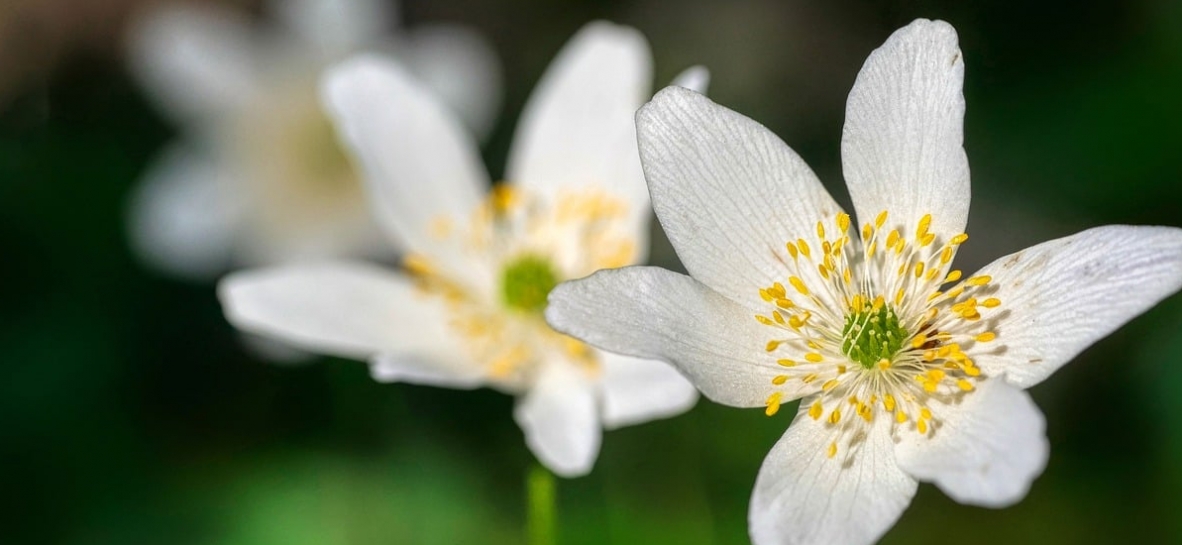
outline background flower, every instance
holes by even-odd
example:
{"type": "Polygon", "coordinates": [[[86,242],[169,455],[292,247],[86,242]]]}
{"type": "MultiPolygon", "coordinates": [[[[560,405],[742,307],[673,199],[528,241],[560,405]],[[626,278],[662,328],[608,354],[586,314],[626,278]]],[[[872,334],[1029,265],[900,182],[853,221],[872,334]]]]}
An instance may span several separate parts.
{"type": "Polygon", "coordinates": [[[317,98],[316,83],[323,66],[363,49],[386,51],[405,64],[480,133],[487,131],[500,95],[497,62],[488,45],[472,30],[454,25],[426,25],[401,34],[394,29],[396,6],[373,0],[283,0],[267,5],[278,24],[253,24],[242,13],[200,4],[166,4],[144,12],[132,29],[129,43],[133,71],[161,108],[186,130],[181,142],[170,146],[147,174],[141,189],[133,196],[128,214],[132,244],[150,264],[179,274],[206,278],[233,266],[283,262],[344,255],[383,255],[380,235],[369,216],[357,175],[347,155],[340,148],[317,98]]]}

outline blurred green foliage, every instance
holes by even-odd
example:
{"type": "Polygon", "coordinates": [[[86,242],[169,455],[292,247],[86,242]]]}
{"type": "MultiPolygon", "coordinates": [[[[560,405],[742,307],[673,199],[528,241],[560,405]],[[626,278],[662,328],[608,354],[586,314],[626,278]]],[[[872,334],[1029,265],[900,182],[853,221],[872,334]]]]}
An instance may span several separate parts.
{"type": "MultiPolygon", "coordinates": [[[[137,543],[517,543],[523,540],[525,470],[533,463],[511,418],[512,399],[487,390],[464,392],[372,382],[361,363],[328,359],[297,368],[265,364],[248,355],[221,316],[212,286],[180,283],[144,270],[127,251],[123,226],[124,198],[148,162],[171,135],[116,63],[82,56],[0,112],[0,246],[4,273],[0,285],[0,479],[9,505],[0,513],[0,541],[7,543],[132,544],[137,543]]],[[[770,126],[809,161],[836,194],[842,195],[838,149],[844,99],[863,58],[895,28],[916,17],[945,18],[958,28],[967,65],[967,146],[974,177],[974,209],[965,259],[974,266],[1032,243],[1105,222],[1182,225],[1182,170],[1176,157],[1182,109],[1182,7],[1168,0],[1055,2],[1016,5],[952,2],[687,2],[676,7],[654,0],[548,3],[513,0],[497,6],[466,0],[406,4],[405,20],[457,20],[477,26],[494,40],[509,72],[506,112],[485,153],[499,175],[517,111],[554,51],[588,18],[606,18],[641,28],[652,40],[662,83],[689,63],[703,62],[713,69],[712,96],[770,126]]],[[[1052,451],[1049,466],[1022,504],[999,511],[960,506],[927,485],[884,543],[1037,543],[1181,542],[1182,526],[1176,514],[1182,478],[1182,302],[1177,296],[1095,346],[1032,393],[1047,415],[1052,451]]],[[[559,483],[560,544],[611,543],[739,543],[746,540],[746,503],[759,463],[795,412],[788,408],[774,418],[703,402],[687,416],[608,433],[593,475],[559,483]]],[[[659,265],[678,267],[667,246],[654,252],[659,265]]]]}

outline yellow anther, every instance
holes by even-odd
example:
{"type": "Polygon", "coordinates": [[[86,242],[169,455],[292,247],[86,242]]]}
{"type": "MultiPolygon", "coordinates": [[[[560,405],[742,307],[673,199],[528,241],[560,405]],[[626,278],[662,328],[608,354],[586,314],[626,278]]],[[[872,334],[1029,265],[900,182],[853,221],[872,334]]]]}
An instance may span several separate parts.
{"type": "Polygon", "coordinates": [[[928,426],[925,420],[919,420],[917,423],[917,427],[918,431],[921,435],[926,435],[928,426]]]}
{"type": "Polygon", "coordinates": [[[823,361],[823,358],[821,354],[814,352],[809,352],[811,353],[806,353],[805,358],[808,362],[817,363],[823,361]]]}
{"type": "Polygon", "coordinates": [[[852,275],[851,270],[847,268],[843,272],[843,280],[847,285],[851,284],[852,280],[852,275]]]}
{"type": "Polygon", "coordinates": [[[768,292],[767,289],[760,288],[759,293],[760,297],[766,302],[772,302],[773,298],[768,292]]]}
{"type": "Polygon", "coordinates": [[[939,297],[943,293],[940,291],[936,291],[929,295],[926,301],[930,302],[934,300],[939,297]]]}
{"type": "Polygon", "coordinates": [[[798,251],[793,242],[786,242],[786,248],[791,257],[795,260],[798,256],[798,251]]]}
{"type": "Polygon", "coordinates": [[[885,409],[889,412],[893,412],[895,410],[896,404],[895,398],[890,394],[886,394],[883,399],[883,405],[885,409]]]}
{"type": "Polygon", "coordinates": [[[970,377],[976,377],[980,375],[980,369],[976,367],[972,364],[971,360],[966,360],[963,369],[966,375],[970,377]]]}
{"type": "Polygon", "coordinates": [[[840,410],[835,408],[829,415],[828,419],[829,423],[834,424],[838,424],[841,419],[841,414],[840,410]]]}
{"type": "Polygon", "coordinates": [[[862,231],[862,240],[869,240],[873,232],[873,227],[869,224],[864,224],[862,231]]]}
{"type": "Polygon", "coordinates": [[[818,271],[824,280],[829,280],[829,271],[823,263],[818,266],[818,271]]]}
{"type": "Polygon", "coordinates": [[[897,293],[894,300],[896,306],[900,306],[905,298],[905,290],[902,288],[900,288],[897,293]]]}
{"type": "Polygon", "coordinates": [[[950,244],[955,245],[959,245],[963,243],[968,240],[968,235],[964,233],[953,236],[950,241],[950,244]]]}
{"type": "Polygon", "coordinates": [[[784,341],[780,340],[772,340],[767,343],[765,349],[767,352],[771,352],[777,349],[784,341]]]}
{"type": "Polygon", "coordinates": [[[823,412],[823,407],[820,400],[816,400],[810,407],[808,412],[809,416],[815,420],[818,420],[822,416],[823,412]]]}
{"type": "Polygon", "coordinates": [[[951,246],[944,248],[941,253],[941,264],[946,264],[950,262],[953,256],[953,251],[951,246]]]}
{"type": "Polygon", "coordinates": [[[875,221],[875,225],[880,228],[884,225],[889,213],[885,210],[878,214],[875,221]]]}
{"type": "Polygon", "coordinates": [[[964,285],[959,285],[948,292],[944,295],[948,299],[955,299],[961,295],[964,291],[964,285]]]}
{"type": "Polygon", "coordinates": [[[767,326],[775,325],[773,321],[765,316],[761,315],[755,315],[755,319],[760,323],[764,325],[769,325],[767,326]]]}
{"type": "Polygon", "coordinates": [[[789,299],[783,298],[779,298],[775,300],[776,306],[785,309],[789,309],[794,307],[795,303],[789,299]]]}
{"type": "Polygon", "coordinates": [[[774,297],[778,298],[782,298],[786,296],[786,291],[783,285],[779,282],[775,282],[768,290],[770,294],[774,297]]]}
{"type": "Polygon", "coordinates": [[[490,194],[490,200],[495,212],[502,213],[508,210],[518,202],[519,196],[512,186],[505,184],[498,184],[491,189],[490,194]]]}
{"type": "Polygon", "coordinates": [[[789,377],[786,375],[777,375],[772,379],[772,383],[777,386],[786,383],[789,377]]]}
{"type": "Polygon", "coordinates": [[[837,454],[838,448],[836,443],[832,442],[829,446],[827,450],[827,458],[833,458],[837,454]]]}
{"type": "Polygon", "coordinates": [[[937,382],[929,380],[921,379],[923,388],[926,392],[931,393],[935,392],[938,386],[937,382]]]}
{"type": "Polygon", "coordinates": [[[793,315],[789,317],[788,324],[791,328],[798,330],[805,324],[804,320],[798,315],[793,315]]]}
{"type": "Polygon", "coordinates": [[[811,258],[811,250],[809,246],[806,241],[802,239],[798,239],[797,244],[801,254],[807,258],[811,258]]]}
{"type": "Polygon", "coordinates": [[[894,247],[898,241],[900,237],[899,233],[896,229],[892,229],[889,233],[887,237],[886,244],[887,247],[894,247]]]}
{"type": "Polygon", "coordinates": [[[920,413],[921,419],[928,420],[932,419],[932,414],[929,408],[925,407],[922,407],[920,413]]]}
{"type": "Polygon", "coordinates": [[[989,298],[982,302],[982,306],[989,308],[994,308],[1000,305],[1001,301],[996,298],[989,298]]]}
{"type": "Polygon", "coordinates": [[[823,223],[819,220],[817,223],[817,233],[818,239],[825,240],[825,231],[823,223]]]}
{"type": "Polygon", "coordinates": [[[874,300],[871,311],[877,312],[880,309],[885,305],[885,300],[882,295],[877,295],[874,300]]]}
{"type": "Polygon", "coordinates": [[[838,376],[847,372],[847,367],[844,365],[839,365],[837,366],[837,370],[838,376]]]}
{"type": "Polygon", "coordinates": [[[973,277],[967,280],[966,283],[971,286],[982,286],[988,284],[992,280],[991,276],[987,275],[983,275],[981,276],[973,277]]]}
{"type": "Polygon", "coordinates": [[[932,369],[926,373],[929,378],[933,381],[938,382],[942,381],[946,375],[944,371],[937,369],[932,369]]]}
{"type": "Polygon", "coordinates": [[[970,382],[964,379],[959,379],[957,382],[957,386],[962,390],[968,392],[966,391],[971,391],[975,388],[970,382]]]}
{"type": "Polygon", "coordinates": [[[837,225],[840,231],[843,233],[847,232],[851,222],[849,215],[843,212],[837,214],[836,219],[837,225]]]}
{"type": "Polygon", "coordinates": [[[806,384],[809,384],[815,381],[819,376],[815,373],[810,373],[801,378],[801,381],[806,384]]]}
{"type": "Polygon", "coordinates": [[[895,413],[896,417],[896,421],[901,424],[907,421],[907,415],[901,410],[900,410],[895,413]]]}
{"type": "Polygon", "coordinates": [[[776,309],[773,313],[773,318],[776,324],[781,325],[781,326],[785,325],[785,321],[782,314],[776,309]]]}
{"type": "Polygon", "coordinates": [[[931,214],[925,214],[920,220],[917,226],[916,237],[917,240],[921,240],[925,238],[928,233],[932,220],[931,214]]]}
{"type": "Polygon", "coordinates": [[[926,247],[930,245],[934,242],[935,237],[935,233],[928,233],[922,238],[921,243],[921,247],[926,247]]]}
{"type": "Polygon", "coordinates": [[[913,348],[919,348],[926,344],[927,340],[927,334],[920,333],[913,338],[912,345],[913,348]]]}
{"type": "Polygon", "coordinates": [[[822,384],[822,391],[829,391],[836,387],[839,383],[839,381],[835,379],[831,379],[822,384]]]}
{"type": "Polygon", "coordinates": [[[789,279],[790,284],[801,294],[806,296],[810,293],[807,287],[804,283],[799,277],[795,276],[791,276],[789,279]]]}
{"type": "Polygon", "coordinates": [[[944,283],[954,282],[960,279],[962,275],[961,270],[953,270],[948,273],[944,280],[944,283]]]}
{"type": "Polygon", "coordinates": [[[795,361],[788,359],[777,359],[776,362],[779,365],[785,367],[793,367],[797,364],[795,361]]]}
{"type": "Polygon", "coordinates": [[[923,359],[928,362],[933,361],[937,356],[936,350],[926,350],[923,355],[923,359]]]}
{"type": "Polygon", "coordinates": [[[939,269],[933,268],[927,272],[926,277],[926,281],[931,281],[935,279],[939,273],[939,269]]]}
{"type": "Polygon", "coordinates": [[[914,269],[914,274],[916,278],[920,278],[923,274],[924,270],[924,262],[917,262],[914,269]]]}
{"type": "Polygon", "coordinates": [[[996,334],[993,332],[986,332],[979,334],[975,337],[976,341],[981,342],[990,342],[996,338],[996,334]]]}
{"type": "Polygon", "coordinates": [[[879,369],[884,371],[890,368],[891,364],[890,359],[883,358],[878,361],[876,365],[879,369]]]}
{"type": "Polygon", "coordinates": [[[766,401],[766,407],[765,414],[768,416],[772,416],[776,414],[780,407],[783,394],[780,392],[775,392],[768,397],[766,401]]]}
{"type": "Polygon", "coordinates": [[[410,273],[416,275],[427,275],[432,274],[433,268],[427,258],[421,255],[412,253],[406,255],[403,260],[403,267],[410,273]]]}

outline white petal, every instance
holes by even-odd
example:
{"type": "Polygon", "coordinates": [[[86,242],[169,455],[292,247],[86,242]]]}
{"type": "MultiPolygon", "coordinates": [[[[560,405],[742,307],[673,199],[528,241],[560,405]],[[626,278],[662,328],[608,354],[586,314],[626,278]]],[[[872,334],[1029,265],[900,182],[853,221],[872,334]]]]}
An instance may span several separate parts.
{"type": "Polygon", "coordinates": [[[438,358],[430,359],[414,354],[409,354],[404,350],[397,354],[382,354],[370,359],[370,372],[373,379],[379,382],[397,382],[444,387],[458,389],[472,389],[483,385],[487,378],[481,367],[462,359],[444,359],[438,358]]]}
{"type": "Polygon", "coordinates": [[[257,91],[254,75],[257,69],[255,46],[248,22],[236,13],[211,5],[171,4],[151,9],[141,14],[131,27],[129,41],[129,60],[132,73],[151,93],[153,99],[164,109],[182,121],[204,121],[208,115],[227,115],[229,111],[246,103],[257,91]]]}
{"type": "Polygon", "coordinates": [[[766,308],[757,291],[785,278],[786,241],[814,236],[818,220],[831,226],[840,209],[802,159],[770,131],[750,119],[714,103],[701,94],[675,86],[664,89],[636,115],[642,161],[657,216],[686,268],[695,279],[754,310],[766,308]]]}
{"type": "Polygon", "coordinates": [[[173,146],[164,152],[151,167],[129,199],[128,230],[132,247],[140,257],[152,266],[175,275],[208,281],[231,265],[235,239],[245,212],[244,194],[237,190],[236,179],[220,165],[199,152],[183,146],[173,146]]]}
{"type": "MultiPolygon", "coordinates": [[[[606,191],[626,201],[636,225],[647,224],[649,216],[649,199],[638,157],[634,115],[651,90],[651,54],[645,38],[634,29],[603,22],[592,22],[578,32],[555,58],[528,101],[517,128],[507,164],[507,179],[523,188],[549,196],[563,189],[589,187],[606,191]]],[[[647,242],[641,241],[640,248],[647,248],[647,242]]]]}
{"type": "Polygon", "coordinates": [[[528,393],[519,400],[514,412],[515,419],[524,432],[527,445],[543,464],[556,474],[565,477],[577,477],[589,473],[598,454],[602,433],[597,413],[595,392],[590,380],[581,370],[563,361],[543,363],[536,382],[528,393]]]}
{"type": "MultiPolygon", "coordinates": [[[[586,278],[561,284],[551,292],[545,318],[555,329],[611,352],[673,363],[707,397],[719,403],[740,407],[762,407],[773,390],[771,380],[781,372],[773,357],[765,351],[770,329],[759,324],[747,310],[689,277],[655,267],[627,267],[622,269],[602,270],[586,278]]],[[[779,388],[787,401],[817,389],[794,381],[779,388]],[[791,388],[810,388],[797,391],[791,388]]]]}
{"type": "Polygon", "coordinates": [[[417,27],[400,40],[396,55],[418,79],[455,112],[475,134],[481,137],[486,136],[493,127],[502,96],[502,74],[499,60],[491,46],[483,37],[471,29],[457,25],[436,24],[417,27]]]}
{"type": "Polygon", "coordinates": [[[394,63],[375,56],[361,55],[330,69],[323,82],[324,99],[342,137],[362,166],[378,220],[408,249],[426,253],[457,270],[465,262],[456,249],[448,251],[432,237],[430,226],[441,218],[449,218],[453,221],[466,221],[477,207],[489,182],[474,143],[455,117],[406,72],[394,63]]]}
{"type": "Polygon", "coordinates": [[[685,88],[699,93],[706,94],[710,79],[710,72],[706,67],[699,65],[695,65],[683,71],[674,78],[671,85],[685,88]]]}
{"type": "Polygon", "coordinates": [[[978,343],[966,351],[987,375],[1004,375],[1008,382],[1022,388],[1028,388],[1040,382],[1093,343],[1182,288],[1182,228],[1135,226],[1104,226],[1040,244],[995,261],[976,274],[990,276],[995,290],[977,297],[997,297],[1001,302],[993,319],[986,313],[987,326],[997,334],[997,339],[988,343],[978,343]]]}
{"type": "Polygon", "coordinates": [[[601,351],[602,374],[600,383],[603,406],[602,410],[605,429],[614,429],[677,415],[691,409],[698,399],[698,392],[688,380],[679,374],[675,368],[664,362],[625,356],[601,351]]]}
{"type": "Polygon", "coordinates": [[[800,412],[787,431],[765,458],[753,491],[749,515],[749,531],[755,545],[788,544],[849,545],[873,543],[892,526],[909,504],[918,484],[897,466],[887,420],[880,418],[870,430],[854,439],[854,444],[841,440],[834,458],[828,458],[828,450],[835,437],[830,424],[807,417],[807,403],[802,401],[800,412]]]}
{"type": "Polygon", "coordinates": [[[356,263],[324,263],[253,270],[230,274],[219,283],[218,294],[228,321],[247,332],[277,338],[298,347],[319,353],[361,359],[387,354],[413,358],[461,373],[466,372],[465,358],[457,352],[445,309],[439,299],[423,297],[406,277],[373,266],[356,263]]]}
{"type": "Polygon", "coordinates": [[[388,2],[376,0],[272,0],[268,6],[276,13],[279,19],[322,59],[339,58],[362,47],[373,44],[390,32],[396,16],[388,2]]]}
{"type": "Polygon", "coordinates": [[[920,19],[897,31],[867,59],[849,95],[842,144],[843,171],[860,223],[872,222],[881,211],[889,210],[889,226],[905,226],[909,233],[924,214],[932,214],[931,231],[945,241],[964,230],[969,209],[970,183],[968,163],[963,147],[963,121],[965,105],[962,93],[964,66],[954,29],[945,22],[920,19]]]}
{"type": "Polygon", "coordinates": [[[1045,421],[1042,414],[1027,393],[998,380],[986,380],[973,392],[963,396],[957,405],[933,405],[937,426],[929,438],[915,433],[903,433],[895,451],[900,467],[917,480],[933,482],[953,499],[961,503],[999,508],[1014,504],[1025,496],[1033,480],[1044,470],[1049,453],[1049,444],[1045,436],[1045,421]]]}

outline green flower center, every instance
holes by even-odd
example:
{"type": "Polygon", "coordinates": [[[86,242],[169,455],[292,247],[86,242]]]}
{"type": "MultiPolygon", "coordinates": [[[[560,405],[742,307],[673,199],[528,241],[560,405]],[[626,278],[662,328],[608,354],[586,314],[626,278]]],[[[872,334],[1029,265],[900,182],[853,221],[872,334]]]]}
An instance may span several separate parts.
{"type": "Polygon", "coordinates": [[[888,304],[863,304],[861,308],[846,315],[843,331],[842,351],[852,360],[857,362],[867,369],[871,369],[883,359],[890,360],[901,350],[910,335],[901,324],[895,311],[888,304]]]}
{"type": "Polygon", "coordinates": [[[501,284],[503,301],[506,306],[515,309],[532,312],[540,311],[546,306],[548,293],[559,283],[559,278],[549,260],[535,255],[527,255],[519,257],[509,263],[502,272],[501,284]]]}

